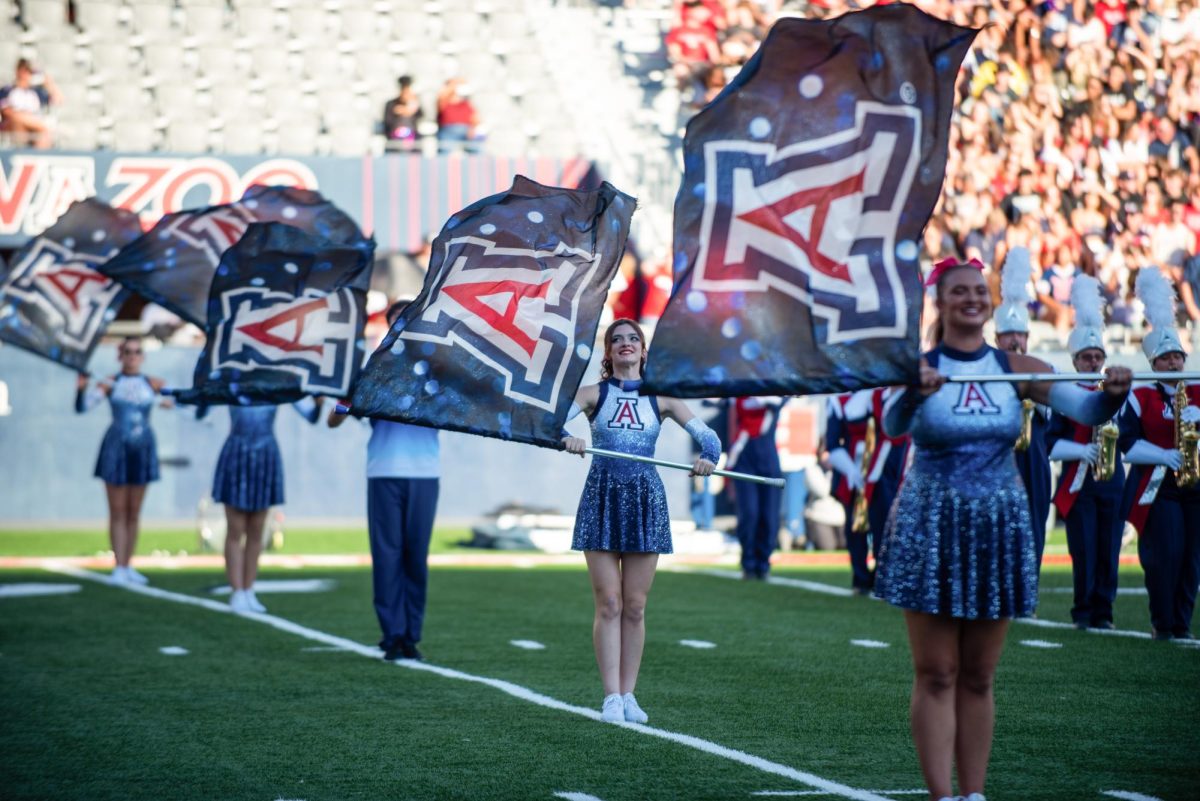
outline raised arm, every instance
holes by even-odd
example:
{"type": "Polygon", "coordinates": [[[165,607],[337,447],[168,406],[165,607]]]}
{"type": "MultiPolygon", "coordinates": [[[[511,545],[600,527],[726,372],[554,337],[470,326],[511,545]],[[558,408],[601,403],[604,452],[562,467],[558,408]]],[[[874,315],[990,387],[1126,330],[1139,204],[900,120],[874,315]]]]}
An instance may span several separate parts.
{"type": "MultiPolygon", "coordinates": [[[[1020,397],[1034,400],[1084,425],[1095,426],[1110,420],[1120,409],[1129,393],[1132,380],[1132,372],[1128,367],[1114,367],[1106,368],[1103,392],[1092,392],[1068,381],[1048,382],[1020,382],[1017,389],[1020,397]]],[[[1010,354],[1010,363],[1014,372],[1052,373],[1050,366],[1040,360],[1026,355],[1010,354]]]]}
{"type": "Polygon", "coordinates": [[[700,476],[711,475],[720,457],[721,449],[720,440],[712,429],[695,415],[684,400],[659,396],[658,400],[660,412],[662,416],[673,420],[680,425],[693,437],[701,451],[700,456],[694,462],[691,474],[700,476]]]}

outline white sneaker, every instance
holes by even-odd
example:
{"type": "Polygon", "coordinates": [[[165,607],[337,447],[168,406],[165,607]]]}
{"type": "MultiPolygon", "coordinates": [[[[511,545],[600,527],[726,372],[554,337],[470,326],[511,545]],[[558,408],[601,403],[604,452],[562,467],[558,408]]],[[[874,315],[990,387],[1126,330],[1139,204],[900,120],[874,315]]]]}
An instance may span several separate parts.
{"type": "Polygon", "coordinates": [[[121,566],[115,566],[108,578],[108,583],[115,585],[129,584],[131,580],[128,574],[128,568],[121,566]]]}
{"type": "Polygon", "coordinates": [[[622,698],[623,704],[624,719],[629,722],[644,724],[648,722],[648,716],[641,708],[637,702],[632,692],[624,694],[622,698]]]}
{"type": "Polygon", "coordinates": [[[987,801],[984,795],[980,793],[972,793],[964,797],[963,796],[963,801],[987,801]]]}
{"type": "Polygon", "coordinates": [[[243,594],[250,611],[257,613],[266,613],[267,611],[266,607],[258,600],[253,590],[243,590],[243,594]]]}
{"type": "Polygon", "coordinates": [[[234,590],[230,598],[229,604],[232,610],[236,613],[250,612],[252,610],[246,597],[246,592],[242,590],[234,590]]]}
{"type": "Polygon", "coordinates": [[[125,568],[128,579],[131,583],[145,586],[149,584],[149,579],[131,566],[125,568]]]}
{"type": "Polygon", "coordinates": [[[604,698],[602,709],[602,720],[606,722],[623,722],[625,719],[625,706],[621,695],[617,693],[613,693],[604,698]]]}

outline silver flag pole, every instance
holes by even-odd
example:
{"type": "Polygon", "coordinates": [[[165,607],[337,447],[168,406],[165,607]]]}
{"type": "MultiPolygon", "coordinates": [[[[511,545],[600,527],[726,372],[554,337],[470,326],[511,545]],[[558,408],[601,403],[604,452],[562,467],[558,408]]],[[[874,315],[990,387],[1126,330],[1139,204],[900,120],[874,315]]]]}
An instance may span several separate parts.
{"type": "MultiPolygon", "coordinates": [[[[1104,373],[1030,373],[1026,372],[976,375],[961,375],[945,376],[948,383],[1032,381],[1040,383],[1066,381],[1094,382],[1106,378],[1104,373]]],[[[1183,380],[1187,381],[1200,380],[1200,372],[1134,372],[1133,381],[1160,381],[1169,382],[1183,380]]]]}
{"type": "MultiPolygon", "coordinates": [[[[586,447],[585,452],[593,455],[624,459],[652,464],[659,466],[689,471],[693,468],[691,464],[674,462],[598,448],[586,447]]],[[[783,488],[785,485],[785,480],[781,478],[772,478],[718,469],[713,471],[713,475],[783,488]]]]}

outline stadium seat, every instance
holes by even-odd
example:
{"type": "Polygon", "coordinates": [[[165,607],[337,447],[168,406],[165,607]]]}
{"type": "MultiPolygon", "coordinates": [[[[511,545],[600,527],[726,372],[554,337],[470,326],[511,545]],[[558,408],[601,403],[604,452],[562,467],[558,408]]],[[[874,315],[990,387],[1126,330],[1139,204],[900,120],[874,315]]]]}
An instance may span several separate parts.
{"type": "Polygon", "coordinates": [[[93,42],[89,48],[90,60],[92,71],[114,79],[127,76],[132,66],[136,53],[128,47],[127,43],[111,41],[93,42]]]}
{"type": "Polygon", "coordinates": [[[115,0],[75,0],[76,14],[76,25],[94,39],[104,39],[113,40],[124,34],[124,28],[121,22],[123,7],[115,0]]]}
{"type": "Polygon", "coordinates": [[[249,6],[239,5],[236,15],[236,28],[239,33],[245,36],[261,39],[265,42],[270,42],[273,34],[277,29],[277,15],[275,10],[268,5],[258,6],[249,6]]]}
{"type": "Polygon", "coordinates": [[[165,136],[164,149],[169,152],[184,153],[199,153],[209,151],[209,131],[195,120],[175,120],[168,124],[165,136]]]}
{"type": "Polygon", "coordinates": [[[62,35],[68,27],[67,8],[66,3],[61,0],[23,0],[21,12],[21,18],[27,28],[38,32],[40,38],[51,36],[62,35]]]}
{"type": "Polygon", "coordinates": [[[157,131],[147,123],[147,118],[133,116],[126,118],[116,116],[110,136],[110,148],[117,151],[128,152],[143,152],[155,149],[158,137],[157,131]]]}
{"type": "Polygon", "coordinates": [[[278,132],[276,149],[280,154],[291,155],[310,155],[316,151],[318,134],[315,126],[309,127],[291,124],[287,125],[281,124],[278,132]]]}
{"type": "Polygon", "coordinates": [[[341,11],[341,29],[343,37],[373,48],[387,41],[391,34],[392,26],[391,16],[378,14],[368,8],[348,8],[341,11]]]}
{"type": "Polygon", "coordinates": [[[168,4],[160,2],[156,3],[140,3],[130,6],[130,20],[134,30],[148,41],[170,41],[175,34],[173,22],[174,7],[168,4]]]}
{"type": "Polygon", "coordinates": [[[530,151],[528,138],[521,132],[510,128],[494,129],[488,134],[485,144],[485,150],[496,155],[509,156],[526,156],[530,151]]]}
{"type": "Polygon", "coordinates": [[[340,21],[340,17],[328,15],[320,8],[291,8],[287,14],[287,28],[294,37],[301,38],[314,43],[336,38],[339,32],[334,28],[340,21]]]}
{"type": "Polygon", "coordinates": [[[225,27],[227,20],[225,8],[213,5],[192,5],[184,8],[184,29],[190,35],[207,42],[218,41],[225,36],[225,27]]]}
{"type": "Polygon", "coordinates": [[[226,124],[222,132],[222,150],[230,154],[241,155],[250,155],[262,153],[265,145],[264,135],[261,127],[250,120],[240,119],[234,124],[226,124]]]}

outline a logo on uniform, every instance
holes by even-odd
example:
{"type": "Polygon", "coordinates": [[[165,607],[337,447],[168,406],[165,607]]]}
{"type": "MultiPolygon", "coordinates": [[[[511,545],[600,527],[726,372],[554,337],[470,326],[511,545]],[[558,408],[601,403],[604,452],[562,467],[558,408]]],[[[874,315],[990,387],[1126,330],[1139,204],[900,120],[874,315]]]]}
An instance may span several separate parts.
{"type": "Polygon", "coordinates": [[[607,423],[608,429],[620,429],[642,431],[645,427],[638,414],[638,397],[618,397],[615,401],[616,407],[612,416],[607,423]]]}
{"type": "Polygon", "coordinates": [[[0,293],[20,300],[37,308],[49,318],[62,324],[60,338],[63,344],[80,349],[88,349],[105,321],[105,315],[122,290],[120,285],[97,272],[94,268],[105,259],[77,253],[62,244],[46,239],[38,239],[20,262],[14,265],[8,282],[0,289],[0,293]]]}
{"type": "Polygon", "coordinates": [[[555,409],[567,367],[575,351],[579,301],[601,263],[602,255],[559,244],[553,251],[498,247],[494,241],[467,236],[447,241],[442,269],[434,289],[417,302],[426,303],[416,316],[408,319],[398,338],[411,342],[429,342],[461,349],[502,376],[505,396],[551,411],[555,409]]]}
{"type": "Polygon", "coordinates": [[[983,385],[975,382],[967,382],[961,386],[958,400],[953,409],[954,414],[984,415],[999,414],[1001,409],[990,397],[983,385]]]}
{"type": "Polygon", "coordinates": [[[302,390],[313,393],[344,394],[349,390],[355,364],[355,346],[360,327],[360,312],[352,291],[344,288],[328,294],[295,295],[263,288],[242,287],[221,294],[222,320],[215,329],[212,350],[212,370],[227,368],[280,370],[299,376],[302,390]]]}
{"type": "Polygon", "coordinates": [[[898,224],[908,199],[920,157],[920,114],[917,109],[870,102],[856,104],[854,126],[842,132],[778,149],[771,142],[715,141],[705,144],[705,203],[692,288],[706,292],[759,292],[775,290],[796,298],[826,322],[824,341],[834,343],[868,337],[904,337],[907,328],[906,299],[896,259],[898,224]]]}

